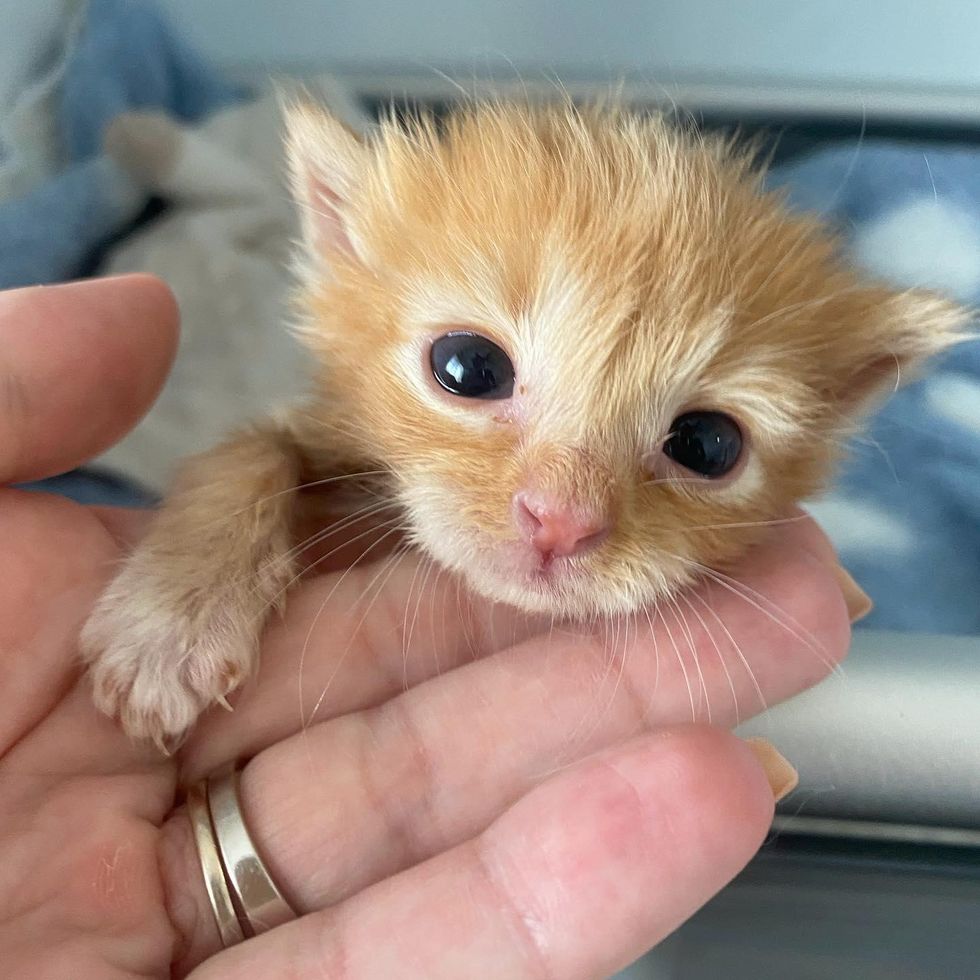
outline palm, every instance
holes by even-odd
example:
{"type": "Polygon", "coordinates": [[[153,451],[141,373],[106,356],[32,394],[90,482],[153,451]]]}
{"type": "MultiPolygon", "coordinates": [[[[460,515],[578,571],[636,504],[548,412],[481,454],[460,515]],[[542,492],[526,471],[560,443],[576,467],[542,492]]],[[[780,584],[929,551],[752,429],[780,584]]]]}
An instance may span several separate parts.
{"type": "Polygon", "coordinates": [[[73,977],[166,975],[171,958],[173,935],[162,897],[158,872],[158,830],[173,801],[175,766],[129,744],[108,720],[96,714],[79,676],[74,644],[78,627],[118,553],[118,545],[95,513],[63,501],[8,490],[0,498],[0,531],[5,545],[0,561],[3,660],[0,703],[4,755],[0,764],[0,802],[6,833],[0,844],[0,940],[7,976],[66,976],[67,957],[74,963],[73,977]],[[46,962],[38,963],[37,952],[43,949],[46,962]]]}

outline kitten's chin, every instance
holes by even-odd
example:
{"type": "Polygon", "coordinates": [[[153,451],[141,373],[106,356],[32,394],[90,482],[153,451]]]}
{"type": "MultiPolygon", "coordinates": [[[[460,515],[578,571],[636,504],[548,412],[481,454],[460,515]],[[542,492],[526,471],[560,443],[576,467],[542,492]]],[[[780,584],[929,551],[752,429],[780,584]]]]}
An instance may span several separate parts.
{"type": "Polygon", "coordinates": [[[464,569],[464,576],[473,590],[495,602],[507,604],[530,614],[541,614],[567,621],[581,621],[633,613],[643,603],[632,589],[628,595],[604,583],[601,578],[585,569],[570,567],[545,571],[534,568],[498,568],[488,563],[482,567],[464,569]]]}

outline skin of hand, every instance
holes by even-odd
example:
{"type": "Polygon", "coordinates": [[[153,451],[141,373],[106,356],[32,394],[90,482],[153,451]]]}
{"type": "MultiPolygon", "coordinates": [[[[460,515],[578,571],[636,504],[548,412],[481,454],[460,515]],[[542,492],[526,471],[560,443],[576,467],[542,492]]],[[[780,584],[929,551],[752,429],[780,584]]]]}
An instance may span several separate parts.
{"type": "MultiPolygon", "coordinates": [[[[413,554],[306,578],[294,591],[285,616],[266,632],[261,670],[233,699],[234,712],[211,711],[175,759],[127,741],[112,721],[96,713],[77,659],[76,636],[92,604],[145,517],[7,488],[0,495],[0,949],[4,977],[86,980],[182,976],[213,980],[247,977],[602,978],[622,968],[677,927],[744,867],[765,838],[773,812],[773,791],[752,751],[724,728],[820,680],[845,654],[849,640],[848,615],[831,546],[812,522],[798,514],[738,569],[732,591],[705,588],[671,611],[585,631],[549,628],[467,597],[413,554]],[[243,815],[270,871],[300,916],[297,921],[221,952],[181,797],[182,787],[232,758],[248,758],[240,783],[243,815]]],[[[0,474],[5,485],[66,470],[104,449],[135,423],[160,389],[175,350],[178,312],[166,287],[150,277],[136,276],[0,294],[0,474]]]]}

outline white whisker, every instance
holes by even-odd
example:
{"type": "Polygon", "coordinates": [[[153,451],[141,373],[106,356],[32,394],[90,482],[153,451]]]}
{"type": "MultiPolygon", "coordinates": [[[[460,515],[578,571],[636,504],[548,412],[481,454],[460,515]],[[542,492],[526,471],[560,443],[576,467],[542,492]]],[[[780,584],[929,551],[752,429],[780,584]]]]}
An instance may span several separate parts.
{"type": "MultiPolygon", "coordinates": [[[[303,693],[304,673],[306,658],[313,634],[318,624],[320,617],[330,600],[349,575],[368,554],[390,536],[400,531],[400,527],[396,525],[388,531],[380,538],[367,546],[360,555],[339,577],[321,603],[308,630],[301,650],[298,673],[298,695],[300,711],[301,725],[304,730],[309,727],[303,705],[303,693]]],[[[323,698],[339,671],[342,661],[338,661],[330,675],[326,685],[317,703],[318,707],[322,702],[323,698]]]]}
{"type": "Polygon", "coordinates": [[[409,690],[408,671],[410,650],[425,584],[431,570],[432,560],[426,555],[417,565],[408,590],[402,632],[402,678],[403,690],[409,690]],[[417,581],[424,568],[424,573],[419,586],[419,596],[416,602],[414,613],[410,616],[409,610],[417,581]]]}
{"type": "MultiPolygon", "coordinates": [[[[351,538],[343,541],[295,574],[266,604],[262,611],[263,618],[268,609],[272,606],[301,578],[316,568],[339,551],[379,530],[401,520],[403,515],[399,514],[389,519],[375,524],[351,538]]],[[[346,527],[331,529],[328,533],[319,533],[308,539],[302,550],[315,546],[346,527]]],[[[384,509],[379,507],[379,512],[384,509]]]]}
{"type": "Polygon", "coordinates": [[[776,526],[795,523],[810,519],[810,514],[802,514],[791,517],[767,520],[698,525],[685,525],[684,530],[689,531],[714,530],[776,526]]]}
{"type": "MultiPolygon", "coordinates": [[[[719,645],[704,619],[694,606],[689,595],[681,594],[683,599],[700,623],[705,633],[715,650],[724,673],[732,696],[733,706],[735,714],[736,726],[740,723],[740,714],[737,694],[731,674],[724,656],[719,645]]],[[[695,597],[702,601],[700,596],[695,593],[695,597]]]]}
{"type": "Polygon", "coordinates": [[[693,693],[688,672],[679,648],[668,623],[662,609],[658,606],[667,634],[668,638],[674,650],[677,661],[681,669],[689,698],[691,711],[691,718],[692,722],[697,722],[697,711],[695,705],[693,693]]]}
{"type": "Polygon", "coordinates": [[[692,658],[697,672],[701,690],[704,695],[704,700],[708,724],[712,723],[712,714],[710,702],[710,696],[701,665],[697,647],[692,632],[676,598],[671,599],[671,604],[680,623],[682,631],[688,643],[692,658]]]}
{"type": "MultiPolygon", "coordinates": [[[[369,600],[351,635],[345,650],[339,658],[335,667],[304,724],[304,729],[310,726],[319,710],[340,667],[346,660],[362,627],[377,598],[404,557],[410,550],[409,546],[404,546],[389,557],[363,590],[357,602],[363,600],[380,579],[380,584],[369,600]]],[[[391,533],[398,529],[392,529],[391,533]]]]}
{"type": "Polygon", "coordinates": [[[743,583],[698,562],[676,555],[670,556],[695,567],[705,576],[756,609],[791,636],[800,641],[821,663],[831,673],[844,677],[843,667],[831,659],[816,637],[793,617],[774,603],[767,597],[743,583]]]}

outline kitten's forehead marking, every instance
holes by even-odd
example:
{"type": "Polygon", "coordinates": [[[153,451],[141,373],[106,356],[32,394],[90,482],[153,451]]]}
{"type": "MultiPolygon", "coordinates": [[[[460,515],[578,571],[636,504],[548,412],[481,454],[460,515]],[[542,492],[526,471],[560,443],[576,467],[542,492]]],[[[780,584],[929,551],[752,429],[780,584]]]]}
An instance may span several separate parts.
{"type": "Polygon", "coordinates": [[[507,342],[515,335],[515,322],[504,301],[499,276],[492,275],[488,269],[478,268],[465,284],[445,279],[418,277],[406,281],[404,285],[404,313],[410,334],[436,333],[444,329],[470,329],[490,335],[492,339],[507,342]]]}
{"type": "Polygon", "coordinates": [[[528,389],[529,401],[538,438],[557,443],[577,444],[583,440],[589,427],[594,424],[597,406],[593,404],[597,379],[613,351],[617,342],[616,311],[603,308],[605,299],[600,290],[577,272],[558,248],[546,250],[517,326],[521,376],[528,389]]]}

